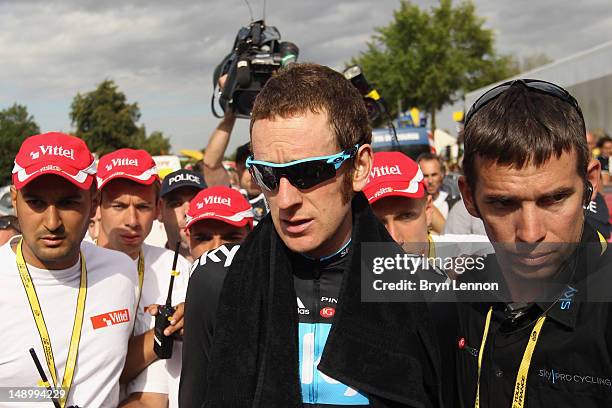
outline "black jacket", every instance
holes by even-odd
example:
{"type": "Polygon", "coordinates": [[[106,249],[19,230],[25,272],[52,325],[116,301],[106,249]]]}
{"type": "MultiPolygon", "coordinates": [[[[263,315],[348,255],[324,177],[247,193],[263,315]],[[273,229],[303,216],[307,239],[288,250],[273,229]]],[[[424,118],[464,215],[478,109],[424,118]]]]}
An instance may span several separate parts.
{"type": "MultiPolygon", "coordinates": [[[[302,407],[299,378],[297,333],[298,317],[290,252],[278,236],[269,216],[264,218],[238,251],[226,277],[219,302],[212,348],[208,366],[204,407],[302,407]]],[[[398,254],[402,252],[375,217],[363,195],[359,193],[352,202],[353,220],[352,242],[334,321],[318,367],[321,372],[367,395],[371,407],[432,407],[440,405],[440,363],[435,331],[426,305],[421,303],[374,303],[361,301],[361,271],[362,265],[361,242],[386,242],[395,247],[398,254]]]]}

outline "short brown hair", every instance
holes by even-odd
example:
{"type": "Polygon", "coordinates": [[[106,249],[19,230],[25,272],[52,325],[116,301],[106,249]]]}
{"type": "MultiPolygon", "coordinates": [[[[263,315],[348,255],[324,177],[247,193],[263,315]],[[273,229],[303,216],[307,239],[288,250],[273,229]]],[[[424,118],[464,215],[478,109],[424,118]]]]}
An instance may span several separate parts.
{"type": "Polygon", "coordinates": [[[464,128],[464,152],[463,167],[467,182],[473,192],[477,181],[477,170],[474,166],[476,158],[518,168],[531,164],[538,167],[544,164],[554,155],[558,158],[564,153],[575,152],[577,158],[576,171],[586,181],[587,166],[590,160],[584,121],[576,108],[558,97],[531,91],[523,84],[517,83],[477,111],[464,128]]]}
{"type": "Polygon", "coordinates": [[[446,170],[446,169],[442,160],[439,156],[434,153],[428,152],[424,152],[419,155],[416,160],[417,163],[420,167],[420,162],[423,161],[437,161],[440,167],[440,171],[445,174],[446,170]]]}
{"type": "Polygon", "coordinates": [[[371,144],[371,129],[363,99],[355,87],[339,73],[328,67],[308,63],[294,64],[280,71],[268,81],[256,98],[252,112],[250,126],[251,132],[255,121],[265,119],[270,119],[276,116],[285,117],[302,114],[308,111],[315,113],[326,113],[332,130],[335,135],[338,147],[343,150],[350,148],[358,144],[371,144]]]}

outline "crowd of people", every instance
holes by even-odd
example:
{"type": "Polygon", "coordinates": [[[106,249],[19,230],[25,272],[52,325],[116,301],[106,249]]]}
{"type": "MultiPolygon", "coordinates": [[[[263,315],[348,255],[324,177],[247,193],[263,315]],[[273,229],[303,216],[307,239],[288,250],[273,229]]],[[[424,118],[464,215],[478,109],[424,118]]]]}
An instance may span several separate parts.
{"type": "Polygon", "coordinates": [[[0,353],[0,407],[26,406],[85,407],[438,407],[600,407],[612,405],[611,253],[607,244],[611,226],[601,187],[610,181],[608,161],[612,151],[612,139],[589,134],[579,105],[567,91],[548,82],[524,79],[498,85],[478,99],[464,118],[462,175],[448,175],[444,161],[431,152],[412,159],[401,152],[373,152],[371,129],[361,95],[339,72],[317,64],[294,64],[273,76],[258,95],[251,115],[249,144],[238,147],[232,172],[222,164],[236,119],[228,112],[208,140],[202,173],[181,169],[160,177],[152,157],[144,150],[121,149],[95,159],[81,138],[55,132],[28,137],[14,159],[11,194],[16,216],[0,217],[1,288],[0,313],[8,318],[0,353]],[[400,259],[408,254],[426,260],[407,277],[435,288],[497,283],[498,291],[419,293],[401,302],[393,291],[368,299],[370,279],[386,277],[367,263],[372,256],[400,259]],[[482,259],[481,267],[468,272],[434,262],[442,256],[446,259],[482,259]],[[166,240],[162,247],[145,243],[157,220],[163,224],[166,240]],[[154,350],[168,338],[174,339],[170,358],[161,358],[154,350]],[[159,331],[161,309],[170,302],[173,312],[159,331]]]}

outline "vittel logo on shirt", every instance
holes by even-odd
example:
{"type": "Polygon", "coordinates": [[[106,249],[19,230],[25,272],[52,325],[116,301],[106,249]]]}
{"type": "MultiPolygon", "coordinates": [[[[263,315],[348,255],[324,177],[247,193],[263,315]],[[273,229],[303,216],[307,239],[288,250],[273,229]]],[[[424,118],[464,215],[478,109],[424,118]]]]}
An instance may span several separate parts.
{"type": "Polygon", "coordinates": [[[33,160],[39,159],[40,155],[47,156],[54,156],[65,157],[74,160],[74,149],[68,149],[61,146],[54,146],[49,145],[45,146],[38,146],[39,151],[30,152],[30,155],[33,160]]]}
{"type": "Polygon", "coordinates": [[[402,173],[399,165],[396,165],[392,166],[377,166],[372,168],[369,179],[372,179],[383,176],[390,175],[402,175],[402,173]]]}
{"type": "Polygon", "coordinates": [[[190,174],[179,174],[169,179],[169,186],[176,182],[185,181],[190,181],[196,183],[201,183],[200,179],[198,176],[190,174]]]}
{"type": "Polygon", "coordinates": [[[97,329],[123,323],[126,323],[130,321],[129,312],[128,308],[127,309],[119,310],[102,314],[100,315],[90,317],[92,324],[93,328],[97,329]]]}

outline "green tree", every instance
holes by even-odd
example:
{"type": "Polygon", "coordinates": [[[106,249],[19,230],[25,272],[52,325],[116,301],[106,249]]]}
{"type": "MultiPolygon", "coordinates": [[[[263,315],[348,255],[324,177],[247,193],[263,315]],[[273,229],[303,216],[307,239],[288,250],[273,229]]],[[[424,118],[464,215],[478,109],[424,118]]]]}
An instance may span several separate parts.
{"type": "Polygon", "coordinates": [[[92,152],[102,155],[121,148],[136,148],[148,150],[149,147],[155,151],[148,151],[154,155],[161,151],[170,151],[170,141],[159,132],[153,132],[151,141],[146,136],[146,131],[144,125],[137,125],[140,118],[140,110],[137,103],[128,103],[125,94],[120,91],[114,81],[108,79],[101,82],[95,90],[84,94],[78,93],[73,100],[71,107],[70,117],[75,130],[75,134],[84,140],[92,152]]]}
{"type": "Polygon", "coordinates": [[[407,0],[402,0],[399,9],[395,11],[393,21],[387,26],[377,28],[365,51],[351,61],[361,66],[368,79],[376,84],[387,101],[392,115],[396,115],[399,109],[418,107],[431,115],[431,128],[436,128],[435,113],[446,104],[454,101],[461,94],[515,74],[510,57],[497,55],[494,49],[494,37],[492,31],[484,28],[484,19],[476,16],[474,4],[467,1],[453,5],[452,0],[440,0],[438,5],[426,10],[407,0]]]}
{"type": "Polygon", "coordinates": [[[26,107],[15,103],[10,107],[0,111],[0,150],[2,153],[0,156],[0,184],[5,185],[11,183],[11,173],[13,166],[14,159],[22,143],[27,137],[40,133],[39,127],[32,116],[28,112],[26,107]]]}
{"type": "Polygon", "coordinates": [[[170,153],[171,145],[168,138],[164,137],[163,133],[159,131],[153,131],[149,136],[144,139],[140,148],[141,148],[147,151],[152,155],[166,155],[170,153]]]}

